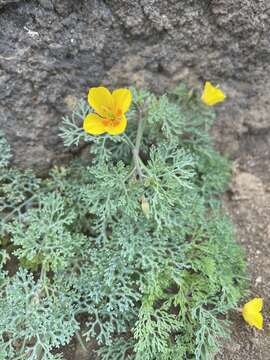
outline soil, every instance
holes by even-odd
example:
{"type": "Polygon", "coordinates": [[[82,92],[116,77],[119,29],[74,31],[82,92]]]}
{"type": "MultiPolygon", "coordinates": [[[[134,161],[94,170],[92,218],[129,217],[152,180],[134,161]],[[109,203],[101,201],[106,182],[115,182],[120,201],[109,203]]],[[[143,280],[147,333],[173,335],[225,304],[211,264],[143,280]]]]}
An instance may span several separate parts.
{"type": "Polygon", "coordinates": [[[230,190],[225,197],[225,205],[228,210],[235,225],[237,241],[242,245],[245,251],[248,265],[248,272],[250,284],[250,295],[238,306],[242,306],[247,301],[255,297],[262,297],[264,301],[263,316],[264,314],[264,327],[263,331],[256,330],[248,326],[244,321],[240,313],[232,312],[229,316],[232,323],[232,336],[231,340],[224,344],[220,354],[215,359],[220,360],[270,360],[270,303],[269,299],[270,287],[270,167],[270,130],[258,133],[254,132],[241,140],[239,152],[234,164],[234,172],[230,190]]]}

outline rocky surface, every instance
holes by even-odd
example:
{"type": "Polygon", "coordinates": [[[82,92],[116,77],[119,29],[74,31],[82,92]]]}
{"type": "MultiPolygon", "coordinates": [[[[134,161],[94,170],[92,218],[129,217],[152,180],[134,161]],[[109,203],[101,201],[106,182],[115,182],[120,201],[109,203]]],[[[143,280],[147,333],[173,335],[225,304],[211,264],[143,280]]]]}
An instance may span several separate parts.
{"type": "Polygon", "coordinates": [[[228,95],[228,101],[220,107],[220,121],[215,131],[217,142],[221,150],[229,152],[233,157],[241,148],[241,138],[255,134],[263,134],[270,129],[269,111],[270,107],[270,9],[268,0],[124,0],[0,0],[0,126],[5,132],[13,148],[13,163],[22,167],[32,167],[44,174],[56,161],[60,161],[69,156],[57,134],[61,117],[69,112],[70,100],[85,96],[88,88],[102,83],[112,87],[133,84],[146,87],[159,93],[183,80],[199,89],[206,79],[220,85],[228,95]]]}

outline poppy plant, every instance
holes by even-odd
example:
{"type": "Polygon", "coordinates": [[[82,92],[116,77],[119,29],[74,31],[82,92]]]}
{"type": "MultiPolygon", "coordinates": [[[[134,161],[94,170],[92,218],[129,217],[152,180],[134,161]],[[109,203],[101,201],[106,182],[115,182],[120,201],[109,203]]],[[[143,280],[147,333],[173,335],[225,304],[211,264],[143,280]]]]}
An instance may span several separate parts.
{"type": "Polygon", "coordinates": [[[208,81],[206,81],[201,99],[206,105],[211,106],[224,101],[226,97],[222,90],[214,86],[208,81]]]}
{"type": "Polygon", "coordinates": [[[88,99],[89,104],[95,112],[88,114],[84,120],[83,127],[86,132],[92,135],[100,135],[104,133],[107,133],[111,135],[117,135],[121,134],[125,131],[127,124],[127,120],[125,114],[129,109],[132,99],[132,95],[129,89],[119,89],[115,90],[111,93],[106,87],[94,87],[89,90],[88,99]]]}

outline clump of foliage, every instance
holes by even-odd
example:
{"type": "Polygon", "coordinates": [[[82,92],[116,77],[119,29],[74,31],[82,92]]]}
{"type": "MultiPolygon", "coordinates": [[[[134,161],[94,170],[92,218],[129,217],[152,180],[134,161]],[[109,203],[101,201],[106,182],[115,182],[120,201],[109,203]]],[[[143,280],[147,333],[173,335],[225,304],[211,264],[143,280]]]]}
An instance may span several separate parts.
{"type": "Polygon", "coordinates": [[[82,121],[91,108],[82,100],[71,116],[64,119],[61,135],[68,146],[76,146],[83,141],[91,143],[89,160],[76,160],[67,167],[54,168],[47,179],[41,180],[29,171],[24,173],[8,167],[9,151],[4,139],[0,139],[0,238],[1,242],[0,301],[0,359],[56,360],[61,358],[56,350],[68,343],[76,334],[83,342],[95,337],[99,345],[98,353],[101,360],[159,360],[210,359],[218,350],[219,340],[228,334],[227,311],[235,307],[243,292],[245,280],[245,266],[241,250],[234,240],[232,224],[221,209],[218,197],[226,188],[230,173],[229,163],[213,149],[209,131],[215,117],[213,112],[182,86],[172,93],[158,97],[145,91],[133,91],[133,105],[128,115],[128,127],[126,133],[120,136],[103,135],[96,137],[87,135],[82,129],[82,121]],[[10,261],[16,270],[10,275],[7,271],[10,261]]]}

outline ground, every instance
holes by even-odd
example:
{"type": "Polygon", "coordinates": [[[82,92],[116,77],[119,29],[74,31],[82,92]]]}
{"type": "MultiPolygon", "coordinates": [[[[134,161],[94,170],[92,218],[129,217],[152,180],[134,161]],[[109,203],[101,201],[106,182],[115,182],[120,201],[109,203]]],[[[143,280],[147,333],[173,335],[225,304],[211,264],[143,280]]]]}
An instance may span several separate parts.
{"type": "Polygon", "coordinates": [[[231,185],[230,190],[225,197],[225,205],[229,212],[236,228],[237,241],[242,245],[245,250],[248,264],[248,272],[250,283],[250,295],[246,298],[261,297],[264,299],[264,307],[263,311],[264,319],[264,330],[262,331],[252,329],[244,322],[240,313],[235,312],[231,312],[230,319],[232,322],[232,339],[225,344],[221,352],[216,358],[218,360],[266,360],[270,358],[270,329],[269,325],[270,315],[270,304],[269,300],[270,286],[270,174],[269,168],[270,164],[270,131],[263,134],[247,136],[242,139],[239,153],[234,163],[234,173],[231,185]]]}

